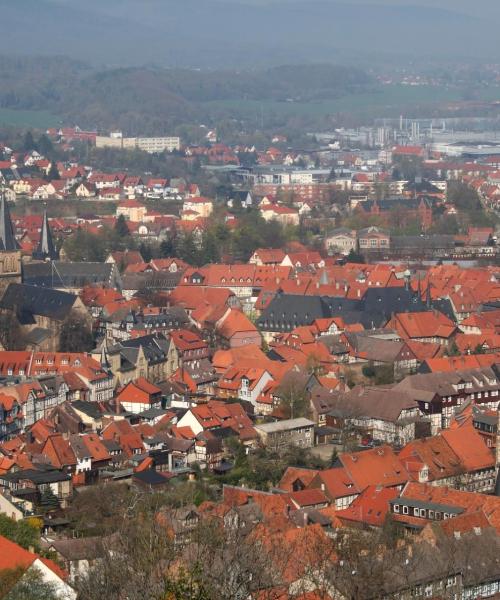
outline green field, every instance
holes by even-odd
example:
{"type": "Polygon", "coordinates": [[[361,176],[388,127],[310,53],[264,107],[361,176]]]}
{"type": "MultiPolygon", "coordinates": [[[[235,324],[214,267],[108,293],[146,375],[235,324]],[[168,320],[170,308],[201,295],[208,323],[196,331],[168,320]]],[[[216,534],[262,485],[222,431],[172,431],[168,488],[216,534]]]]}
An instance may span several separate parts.
{"type": "MultiPolygon", "coordinates": [[[[386,85],[377,87],[372,91],[344,96],[338,99],[304,102],[292,102],[245,100],[233,100],[208,102],[203,104],[215,108],[227,109],[251,114],[272,113],[287,115],[319,116],[340,113],[374,113],[375,115],[403,109],[407,107],[428,106],[464,100],[464,91],[456,88],[421,86],[386,85]]],[[[477,89],[474,100],[485,101],[500,100],[500,87],[477,89]]]]}
{"type": "Polygon", "coordinates": [[[58,117],[46,111],[24,110],[17,110],[0,108],[0,125],[6,126],[27,127],[38,128],[43,129],[56,126],[60,124],[58,117]]]}

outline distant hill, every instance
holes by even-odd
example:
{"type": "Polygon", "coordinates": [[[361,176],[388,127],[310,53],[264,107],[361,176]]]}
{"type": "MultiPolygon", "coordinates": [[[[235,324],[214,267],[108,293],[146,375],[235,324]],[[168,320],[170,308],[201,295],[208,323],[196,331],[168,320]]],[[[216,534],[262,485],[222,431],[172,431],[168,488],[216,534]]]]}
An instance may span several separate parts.
{"type": "Polygon", "coordinates": [[[206,101],[270,100],[275,101],[312,101],[337,98],[369,89],[374,82],[364,71],[351,67],[320,64],[275,67],[259,70],[218,70],[168,69],[141,67],[117,68],[92,68],[81,62],[59,57],[25,57],[0,56],[0,109],[44,110],[59,116],[67,123],[78,123],[83,126],[106,129],[121,128],[129,134],[165,132],[180,124],[199,122],[206,119],[210,122],[211,108],[206,101]]]}
{"type": "Polygon", "coordinates": [[[477,10],[477,18],[457,11],[423,6],[386,6],[384,2],[364,4],[331,0],[301,0],[257,2],[252,0],[93,0],[0,0],[0,53],[17,52],[28,55],[50,55],[59,54],[91,62],[95,65],[121,66],[154,65],[176,67],[245,67],[310,62],[342,62],[362,56],[368,59],[377,55],[458,56],[481,56],[493,59],[500,57],[500,49],[496,42],[498,18],[488,18],[488,12],[477,10]]]}

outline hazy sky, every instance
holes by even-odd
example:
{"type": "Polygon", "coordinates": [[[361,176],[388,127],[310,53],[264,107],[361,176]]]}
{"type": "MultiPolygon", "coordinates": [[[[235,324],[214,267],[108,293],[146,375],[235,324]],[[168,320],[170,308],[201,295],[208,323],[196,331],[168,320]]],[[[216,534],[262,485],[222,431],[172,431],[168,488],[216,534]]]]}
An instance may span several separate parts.
{"type": "Polygon", "coordinates": [[[0,0],[0,53],[60,54],[100,64],[119,65],[153,64],[202,67],[247,66],[327,61],[344,63],[361,58],[370,61],[377,56],[394,61],[410,56],[428,59],[477,59],[500,62],[500,46],[497,42],[500,25],[500,0],[343,0],[0,0]]]}

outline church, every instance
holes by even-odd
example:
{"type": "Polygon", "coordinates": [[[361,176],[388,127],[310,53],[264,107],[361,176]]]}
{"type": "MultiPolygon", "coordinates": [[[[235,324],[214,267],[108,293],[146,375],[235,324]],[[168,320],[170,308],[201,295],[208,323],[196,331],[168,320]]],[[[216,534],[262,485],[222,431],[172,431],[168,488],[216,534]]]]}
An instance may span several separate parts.
{"type": "Polygon", "coordinates": [[[0,201],[0,299],[3,295],[5,290],[10,283],[20,283],[22,278],[22,269],[21,252],[20,247],[15,237],[9,209],[6,199],[2,194],[0,201]]]}

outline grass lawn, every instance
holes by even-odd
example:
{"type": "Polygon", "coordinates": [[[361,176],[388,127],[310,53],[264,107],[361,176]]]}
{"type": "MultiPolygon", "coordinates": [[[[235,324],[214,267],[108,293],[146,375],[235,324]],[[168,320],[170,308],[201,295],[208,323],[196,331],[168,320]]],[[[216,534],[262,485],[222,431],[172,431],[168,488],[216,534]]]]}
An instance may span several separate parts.
{"type": "MultiPolygon", "coordinates": [[[[268,113],[287,115],[296,114],[310,116],[330,115],[343,112],[356,113],[368,113],[381,114],[387,111],[398,111],[406,107],[438,104],[463,100],[463,90],[456,88],[421,86],[384,85],[367,92],[348,95],[337,99],[305,102],[293,102],[241,100],[212,101],[203,104],[217,108],[225,108],[258,115],[268,113]]],[[[475,99],[487,101],[500,100],[500,87],[477,89],[477,95],[475,99]]]]}

